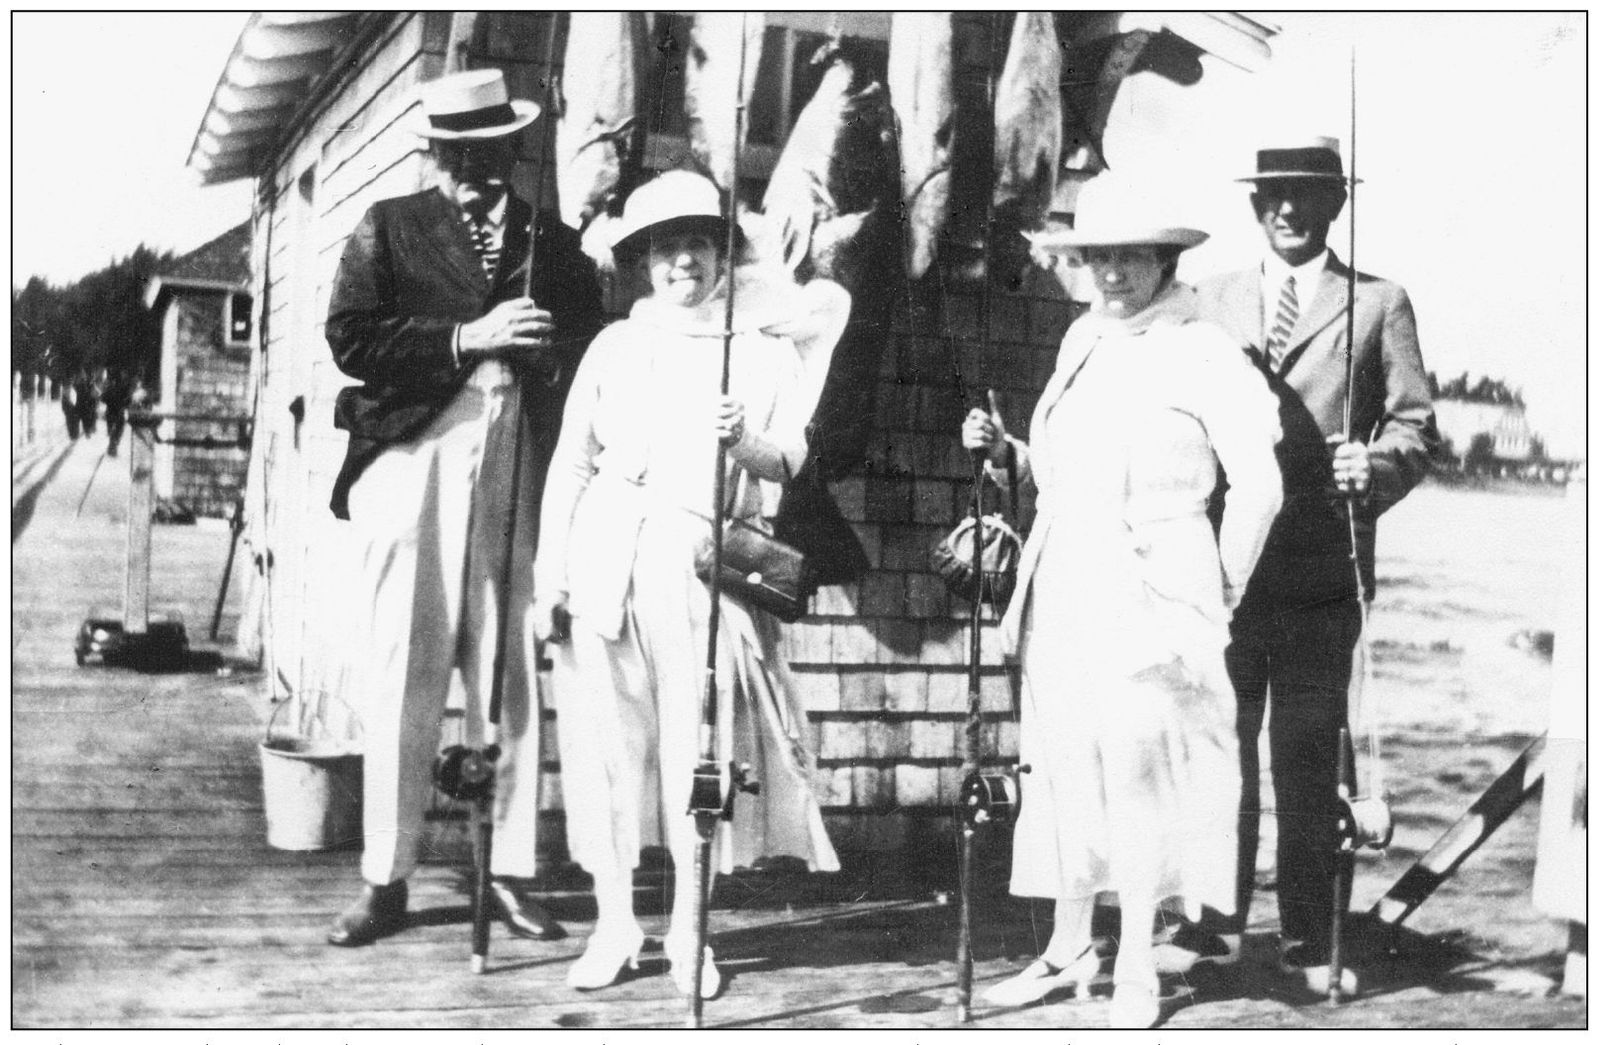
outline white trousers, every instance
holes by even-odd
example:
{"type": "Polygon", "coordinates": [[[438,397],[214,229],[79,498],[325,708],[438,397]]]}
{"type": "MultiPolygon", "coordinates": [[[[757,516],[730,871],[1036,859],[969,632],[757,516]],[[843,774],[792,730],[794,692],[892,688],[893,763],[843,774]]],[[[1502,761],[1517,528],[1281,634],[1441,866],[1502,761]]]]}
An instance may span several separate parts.
{"type": "Polygon", "coordinates": [[[356,677],[365,695],[365,847],[361,867],[365,881],[378,885],[400,880],[413,870],[432,792],[431,769],[441,738],[441,718],[453,687],[465,693],[464,743],[476,747],[494,740],[502,750],[496,764],[492,873],[526,877],[535,873],[540,772],[536,649],[532,639],[532,561],[535,554],[541,474],[530,438],[523,447],[512,563],[505,562],[513,460],[520,406],[519,386],[509,383],[500,365],[485,362],[439,417],[415,441],[388,448],[365,470],[350,492],[350,516],[362,533],[361,582],[370,606],[368,638],[356,652],[356,677]],[[501,719],[495,728],[487,722],[484,691],[491,684],[500,575],[509,579],[511,616],[504,629],[506,656],[501,719]]]}

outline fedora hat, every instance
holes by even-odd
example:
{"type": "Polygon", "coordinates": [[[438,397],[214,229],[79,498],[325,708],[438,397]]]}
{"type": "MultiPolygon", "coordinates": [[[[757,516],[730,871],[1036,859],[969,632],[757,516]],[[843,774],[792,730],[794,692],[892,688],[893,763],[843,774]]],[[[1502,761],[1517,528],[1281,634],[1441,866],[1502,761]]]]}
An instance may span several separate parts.
{"type": "Polygon", "coordinates": [[[1282,179],[1307,179],[1359,183],[1361,179],[1347,179],[1341,159],[1339,140],[1333,137],[1314,137],[1283,146],[1258,149],[1256,156],[1256,172],[1234,180],[1242,182],[1282,179]]]}
{"type": "Polygon", "coordinates": [[[422,85],[420,91],[421,105],[414,129],[420,136],[432,139],[489,139],[513,134],[533,122],[539,114],[539,106],[533,101],[510,98],[503,73],[497,69],[480,69],[446,75],[422,85]]]}
{"type": "MultiPolygon", "coordinates": [[[[708,178],[692,171],[671,170],[638,187],[625,201],[620,225],[611,247],[619,265],[626,265],[658,236],[689,231],[703,232],[712,237],[714,244],[723,244],[726,227],[718,187],[708,178]]],[[[743,235],[736,227],[737,243],[743,235]]]]}

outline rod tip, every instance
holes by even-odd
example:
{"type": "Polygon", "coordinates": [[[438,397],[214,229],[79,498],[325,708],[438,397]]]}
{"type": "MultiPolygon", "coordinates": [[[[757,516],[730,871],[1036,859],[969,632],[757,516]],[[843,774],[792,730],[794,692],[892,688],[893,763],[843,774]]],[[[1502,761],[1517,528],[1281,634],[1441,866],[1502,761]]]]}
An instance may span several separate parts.
{"type": "Polygon", "coordinates": [[[481,955],[472,955],[470,961],[470,969],[473,974],[480,975],[486,971],[486,967],[487,961],[485,956],[481,955]]]}

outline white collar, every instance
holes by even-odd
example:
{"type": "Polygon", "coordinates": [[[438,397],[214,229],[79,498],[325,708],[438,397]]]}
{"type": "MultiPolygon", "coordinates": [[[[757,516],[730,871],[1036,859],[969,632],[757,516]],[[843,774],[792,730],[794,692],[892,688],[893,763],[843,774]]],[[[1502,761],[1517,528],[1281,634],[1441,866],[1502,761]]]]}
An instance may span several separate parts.
{"type": "Polygon", "coordinates": [[[1303,316],[1314,297],[1323,272],[1332,256],[1332,251],[1326,248],[1317,256],[1298,266],[1292,266],[1275,254],[1269,253],[1262,264],[1263,309],[1269,326],[1277,305],[1284,281],[1290,277],[1294,278],[1299,313],[1303,316]]]}

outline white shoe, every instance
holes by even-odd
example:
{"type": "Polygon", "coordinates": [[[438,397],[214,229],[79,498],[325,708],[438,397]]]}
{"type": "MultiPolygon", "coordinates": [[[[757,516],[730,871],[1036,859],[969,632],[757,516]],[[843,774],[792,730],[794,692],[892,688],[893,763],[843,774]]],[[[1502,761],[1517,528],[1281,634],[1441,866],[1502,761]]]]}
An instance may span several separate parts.
{"type": "MultiPolygon", "coordinates": [[[[689,967],[688,952],[690,948],[688,938],[669,935],[663,940],[663,948],[669,963],[669,971],[680,994],[687,998],[693,994],[693,970],[689,967]]],[[[706,1001],[717,997],[724,987],[724,980],[721,972],[716,965],[712,948],[708,945],[704,950],[704,957],[701,972],[701,998],[706,1001]]]]}
{"type": "MultiPolygon", "coordinates": [[[[1291,962],[1286,954],[1280,961],[1280,970],[1284,977],[1312,994],[1320,996],[1329,996],[1330,964],[1302,965],[1291,962]]],[[[1340,991],[1341,997],[1355,997],[1359,990],[1357,974],[1348,967],[1341,967],[1340,991]]]]}
{"type": "Polygon", "coordinates": [[[1122,980],[1115,983],[1109,1010],[1109,1026],[1113,1029],[1146,1029],[1154,1027],[1161,1017],[1157,980],[1146,982],[1131,980],[1122,980]]]}
{"type": "Polygon", "coordinates": [[[1074,960],[1062,968],[1056,968],[1051,962],[1039,957],[1015,976],[995,984],[981,993],[982,1001],[989,1005],[1003,1007],[1021,1007],[1041,1000],[1063,987],[1071,987],[1078,999],[1090,997],[1092,982],[1100,971],[1101,960],[1091,944],[1074,960]]]}
{"type": "Polygon", "coordinates": [[[613,985],[621,976],[624,969],[637,969],[639,953],[644,940],[643,931],[635,924],[630,928],[597,929],[590,937],[582,956],[569,967],[567,974],[567,984],[575,990],[584,991],[596,990],[613,985]]]}

